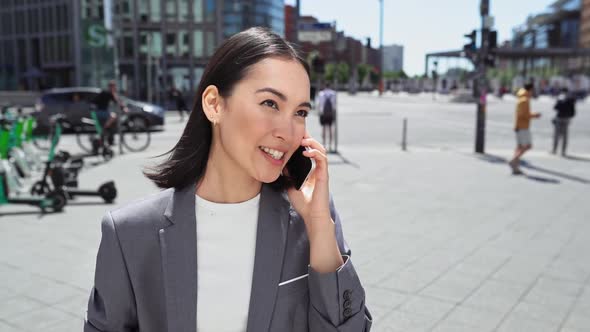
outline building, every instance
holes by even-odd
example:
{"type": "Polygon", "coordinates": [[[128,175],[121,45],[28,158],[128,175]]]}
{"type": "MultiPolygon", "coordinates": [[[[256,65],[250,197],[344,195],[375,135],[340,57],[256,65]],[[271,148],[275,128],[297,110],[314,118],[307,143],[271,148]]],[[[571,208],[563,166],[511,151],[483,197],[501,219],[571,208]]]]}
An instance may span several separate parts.
{"type": "Polygon", "coordinates": [[[526,23],[521,26],[513,30],[513,37],[512,46],[519,48],[576,48],[581,46],[581,36],[580,32],[581,18],[582,0],[559,0],[553,4],[543,13],[529,17],[526,23]]]}
{"type": "Polygon", "coordinates": [[[583,0],[581,11],[580,39],[580,46],[583,48],[590,48],[590,0],[583,0]]]}
{"type": "Polygon", "coordinates": [[[297,30],[295,25],[296,15],[296,8],[287,4],[285,7],[285,36],[288,41],[298,44],[305,55],[315,53],[323,59],[325,63],[347,63],[353,74],[358,64],[369,64],[376,68],[380,68],[379,59],[379,51],[371,47],[369,38],[366,46],[360,41],[354,38],[347,36],[343,32],[336,29],[336,22],[324,23],[320,22],[316,17],[304,15],[299,17],[299,32],[304,33],[307,39],[301,40],[296,36],[297,30]],[[317,39],[312,37],[318,30],[322,30],[321,37],[319,34],[317,39]]]}
{"type": "Polygon", "coordinates": [[[216,48],[224,38],[252,26],[267,26],[283,36],[284,32],[284,0],[36,0],[0,0],[0,90],[27,89],[38,89],[69,86],[104,86],[108,80],[113,79],[118,68],[120,85],[126,94],[136,98],[163,101],[166,92],[173,84],[188,93],[195,90],[206,64],[216,48]]]}
{"type": "Polygon", "coordinates": [[[271,28],[274,32],[284,37],[285,35],[285,7],[284,0],[223,0],[223,33],[226,38],[245,29],[255,26],[263,26],[271,28]]]}
{"type": "Polygon", "coordinates": [[[400,45],[392,45],[388,46],[384,46],[383,53],[383,62],[384,72],[399,72],[403,70],[404,59],[403,55],[404,51],[404,47],[400,45]]]}

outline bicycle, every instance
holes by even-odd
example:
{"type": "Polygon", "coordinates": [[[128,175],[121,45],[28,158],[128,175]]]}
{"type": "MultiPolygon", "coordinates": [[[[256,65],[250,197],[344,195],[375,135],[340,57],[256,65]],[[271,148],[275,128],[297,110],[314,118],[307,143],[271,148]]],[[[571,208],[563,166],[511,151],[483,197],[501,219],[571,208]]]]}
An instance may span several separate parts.
{"type": "Polygon", "coordinates": [[[95,111],[91,111],[91,119],[83,117],[82,122],[89,126],[81,126],[76,128],[76,139],[79,146],[86,152],[91,153],[98,154],[100,150],[109,149],[114,145],[114,137],[118,131],[116,126],[120,124],[121,128],[121,133],[120,137],[122,145],[128,150],[132,152],[139,152],[147,149],[151,141],[151,134],[149,128],[149,119],[140,113],[125,113],[119,115],[120,120],[115,123],[115,127],[104,130],[101,126],[95,111]]]}

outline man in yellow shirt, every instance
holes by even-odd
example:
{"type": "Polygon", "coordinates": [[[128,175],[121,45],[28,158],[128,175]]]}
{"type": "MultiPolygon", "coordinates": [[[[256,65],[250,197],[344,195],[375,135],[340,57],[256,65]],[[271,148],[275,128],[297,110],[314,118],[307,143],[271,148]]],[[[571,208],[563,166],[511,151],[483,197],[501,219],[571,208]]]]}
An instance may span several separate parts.
{"type": "Polygon", "coordinates": [[[518,91],[517,95],[518,99],[516,108],[515,121],[515,129],[517,144],[513,158],[509,163],[510,166],[514,175],[518,175],[523,174],[519,167],[520,159],[525,152],[532,148],[532,140],[530,130],[530,120],[533,118],[538,118],[542,115],[539,113],[532,113],[530,109],[530,100],[533,94],[534,88],[533,83],[527,83],[524,87],[518,91]]]}

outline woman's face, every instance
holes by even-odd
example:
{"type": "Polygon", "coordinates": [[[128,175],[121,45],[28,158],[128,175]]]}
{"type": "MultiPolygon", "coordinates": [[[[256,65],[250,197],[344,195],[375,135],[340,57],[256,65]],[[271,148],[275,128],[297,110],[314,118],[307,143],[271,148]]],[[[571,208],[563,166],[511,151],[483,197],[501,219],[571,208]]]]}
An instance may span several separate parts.
{"type": "Polygon", "coordinates": [[[227,157],[250,176],[260,182],[271,183],[278,178],[287,161],[299,146],[306,132],[306,117],[310,111],[310,85],[309,78],[303,66],[295,60],[288,60],[277,58],[267,58],[252,66],[245,78],[236,84],[230,96],[226,99],[219,124],[219,142],[227,157]]]}

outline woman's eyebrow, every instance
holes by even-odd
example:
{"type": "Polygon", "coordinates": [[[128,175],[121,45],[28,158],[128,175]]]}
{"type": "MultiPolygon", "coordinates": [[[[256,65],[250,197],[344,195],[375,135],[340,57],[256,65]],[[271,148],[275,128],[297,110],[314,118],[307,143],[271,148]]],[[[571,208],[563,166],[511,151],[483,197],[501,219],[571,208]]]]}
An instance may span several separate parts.
{"type": "MultiPolygon", "coordinates": [[[[286,95],[275,89],[268,87],[264,88],[262,88],[257,90],[256,93],[266,92],[271,93],[275,95],[283,101],[287,101],[288,97],[287,99],[286,95]]],[[[312,108],[311,103],[309,102],[304,102],[300,104],[299,107],[305,107],[312,108]]]]}
{"type": "Polygon", "coordinates": [[[274,94],[278,97],[283,101],[287,101],[287,97],[282,93],[277,90],[274,89],[269,87],[265,87],[267,88],[262,88],[257,90],[256,93],[267,92],[274,94]]]}

